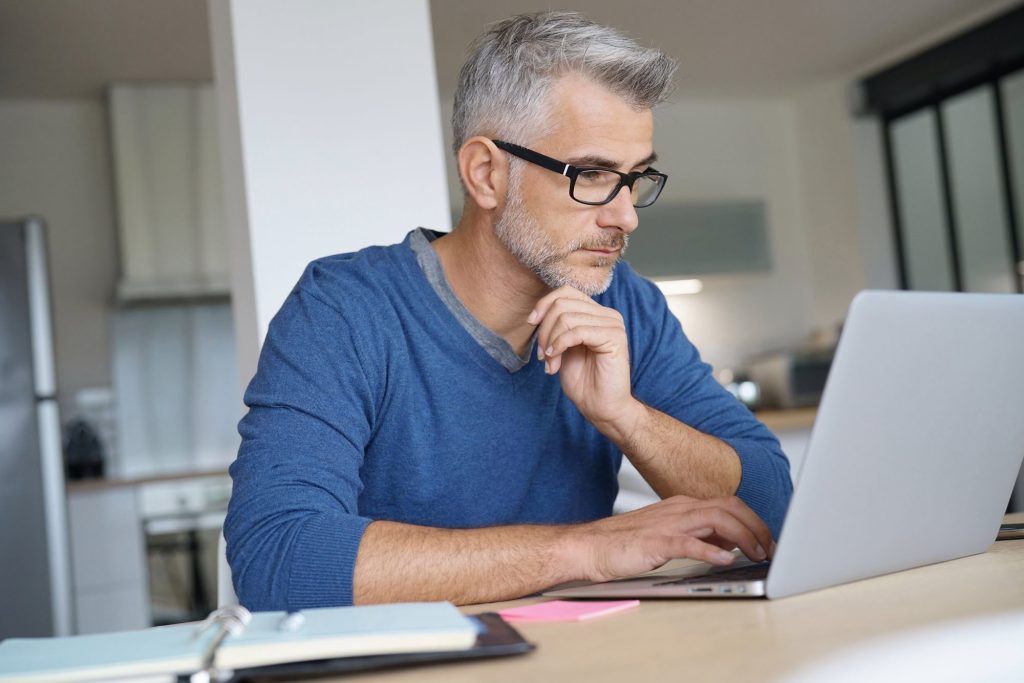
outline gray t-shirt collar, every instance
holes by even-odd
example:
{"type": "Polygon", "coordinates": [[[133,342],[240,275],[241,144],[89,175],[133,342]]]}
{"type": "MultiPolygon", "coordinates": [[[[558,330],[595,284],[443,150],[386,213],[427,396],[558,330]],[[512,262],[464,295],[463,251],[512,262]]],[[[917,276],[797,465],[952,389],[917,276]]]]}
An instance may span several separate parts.
{"type": "Polygon", "coordinates": [[[418,227],[410,236],[409,243],[424,274],[436,293],[461,325],[485,351],[509,372],[514,373],[526,366],[530,361],[536,337],[535,333],[523,356],[518,356],[507,341],[478,321],[455,294],[447,281],[440,258],[430,243],[439,237],[438,233],[418,227]]]}

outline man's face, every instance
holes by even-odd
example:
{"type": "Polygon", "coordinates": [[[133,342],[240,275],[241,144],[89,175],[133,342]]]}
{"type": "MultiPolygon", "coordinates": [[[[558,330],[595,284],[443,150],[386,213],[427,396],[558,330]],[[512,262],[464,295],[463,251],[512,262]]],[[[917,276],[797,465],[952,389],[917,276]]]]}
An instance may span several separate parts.
{"type": "MultiPolygon", "coordinates": [[[[599,294],[609,287],[614,266],[625,250],[629,235],[637,227],[638,219],[628,191],[621,191],[611,203],[601,206],[587,206],[570,198],[568,178],[531,164],[523,163],[517,182],[510,183],[503,208],[495,227],[497,236],[517,259],[551,289],[569,285],[589,295],[599,294]]],[[[599,166],[625,172],[644,170],[652,155],[653,135],[653,117],[650,110],[637,111],[606,89],[578,76],[565,76],[556,83],[551,92],[551,113],[553,126],[550,133],[527,144],[536,151],[577,166],[599,166]]]]}

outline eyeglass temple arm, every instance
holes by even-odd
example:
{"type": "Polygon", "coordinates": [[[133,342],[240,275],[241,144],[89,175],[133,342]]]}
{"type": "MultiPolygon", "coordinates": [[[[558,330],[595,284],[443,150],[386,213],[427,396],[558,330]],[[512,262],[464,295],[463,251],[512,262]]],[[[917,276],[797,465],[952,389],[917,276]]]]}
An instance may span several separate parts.
{"type": "Polygon", "coordinates": [[[564,176],[568,176],[571,165],[521,146],[498,140],[491,140],[497,147],[513,155],[564,176]]]}

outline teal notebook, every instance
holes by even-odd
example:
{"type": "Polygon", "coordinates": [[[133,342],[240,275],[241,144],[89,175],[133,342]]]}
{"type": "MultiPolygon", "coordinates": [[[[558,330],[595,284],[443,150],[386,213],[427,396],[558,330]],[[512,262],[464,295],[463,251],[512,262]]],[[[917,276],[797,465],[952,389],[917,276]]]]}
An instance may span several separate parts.
{"type": "Polygon", "coordinates": [[[437,602],[315,609],[303,610],[298,617],[281,612],[252,613],[251,620],[236,634],[228,634],[217,625],[199,632],[195,623],[113,633],[52,638],[8,639],[0,643],[0,683],[49,683],[98,680],[165,674],[188,674],[207,667],[203,657],[210,654],[217,669],[226,670],[281,663],[363,655],[460,650],[472,647],[477,637],[477,626],[449,603],[437,602]]]}

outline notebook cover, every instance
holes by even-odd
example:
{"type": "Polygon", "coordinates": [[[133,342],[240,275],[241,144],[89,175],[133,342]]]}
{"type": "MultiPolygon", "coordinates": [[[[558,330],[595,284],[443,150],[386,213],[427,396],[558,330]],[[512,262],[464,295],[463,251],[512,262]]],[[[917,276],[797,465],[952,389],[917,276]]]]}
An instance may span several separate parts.
{"type": "MultiPolygon", "coordinates": [[[[256,612],[241,636],[228,638],[218,651],[216,665],[223,668],[248,667],[330,657],[376,655],[399,652],[463,650],[472,646],[477,636],[476,626],[449,603],[407,603],[401,604],[303,610],[305,624],[292,632],[280,630],[284,612],[256,612]]],[[[61,681],[108,680],[118,677],[191,672],[200,666],[203,651],[215,634],[213,629],[194,639],[195,624],[190,623],[132,631],[53,638],[8,639],[0,643],[0,683],[57,683],[61,681]]]]}
{"type": "Polygon", "coordinates": [[[485,658],[525,654],[535,649],[534,645],[524,639],[520,633],[495,613],[485,613],[471,617],[478,625],[479,632],[474,647],[460,651],[428,652],[337,658],[268,666],[235,671],[229,683],[280,683],[284,681],[329,677],[347,673],[485,658]]]}
{"type": "Polygon", "coordinates": [[[253,667],[297,661],[424,651],[463,650],[473,645],[476,634],[473,625],[451,603],[436,602],[432,603],[406,603],[302,610],[303,622],[301,627],[289,633],[279,629],[283,616],[281,612],[254,612],[251,622],[240,636],[228,638],[220,648],[216,658],[216,667],[226,669],[253,667]]]}
{"type": "Polygon", "coordinates": [[[52,638],[8,639],[0,643],[0,682],[15,681],[38,681],[42,683],[53,683],[61,681],[104,680],[127,676],[137,676],[194,670],[199,664],[205,639],[197,641],[191,639],[195,624],[181,624],[142,630],[52,638]]]}

